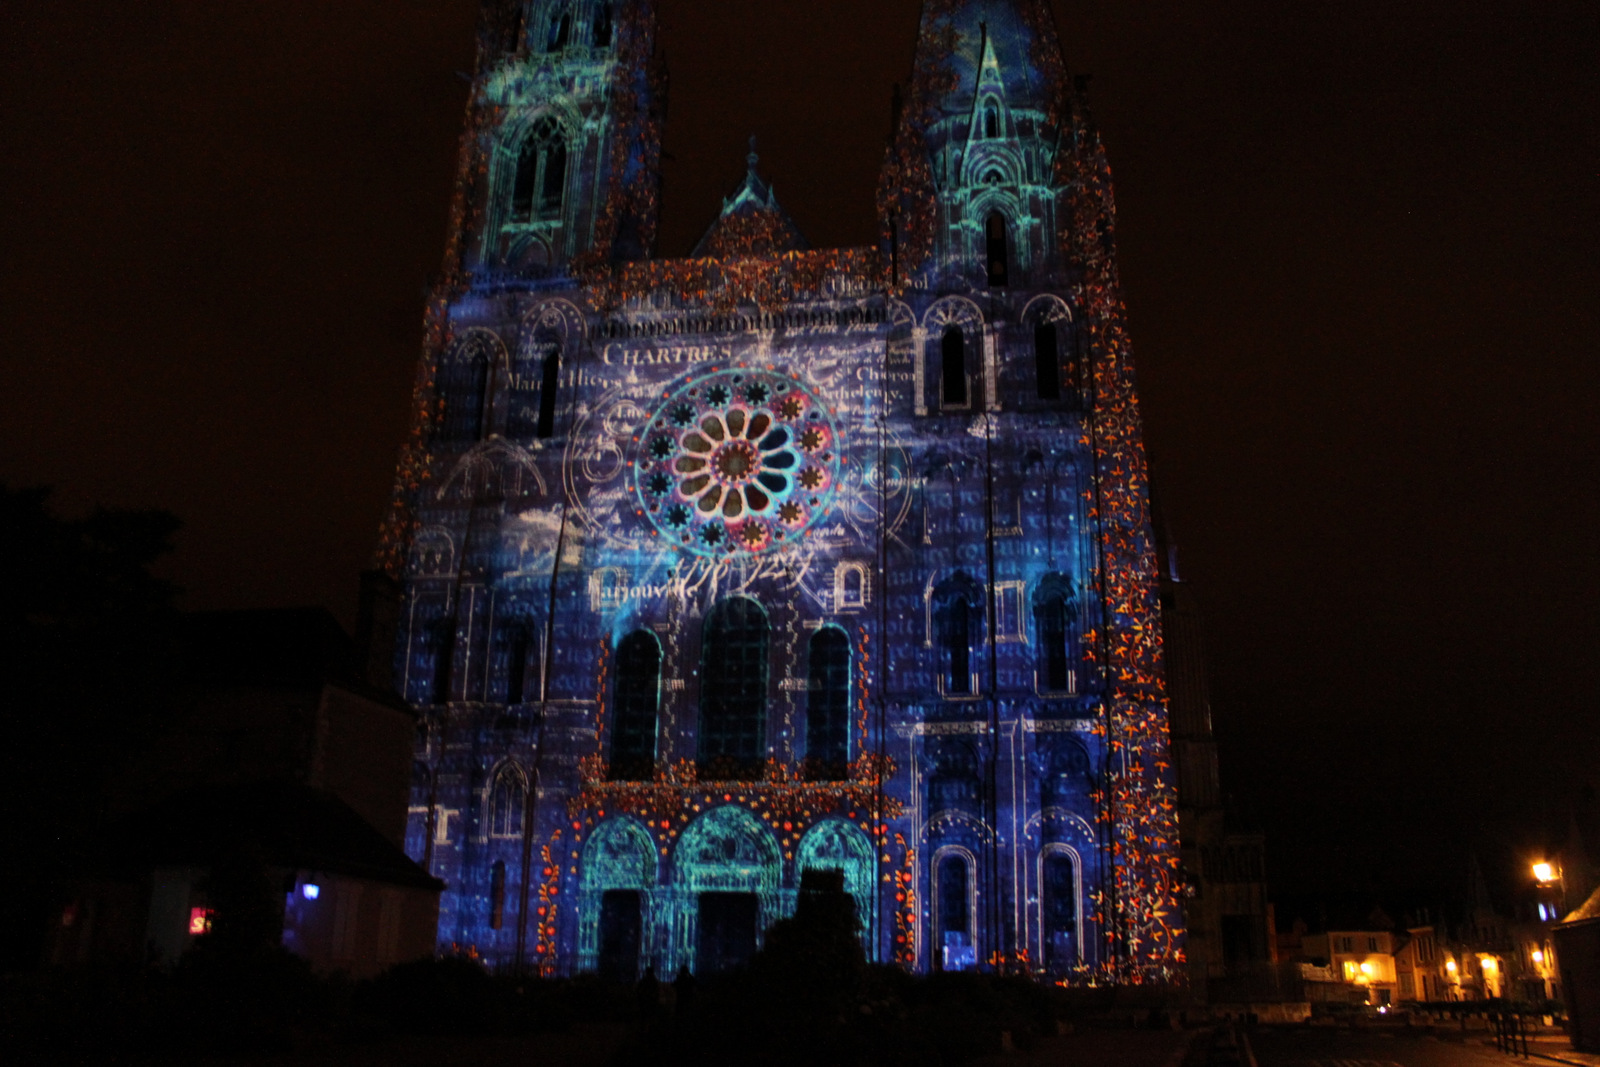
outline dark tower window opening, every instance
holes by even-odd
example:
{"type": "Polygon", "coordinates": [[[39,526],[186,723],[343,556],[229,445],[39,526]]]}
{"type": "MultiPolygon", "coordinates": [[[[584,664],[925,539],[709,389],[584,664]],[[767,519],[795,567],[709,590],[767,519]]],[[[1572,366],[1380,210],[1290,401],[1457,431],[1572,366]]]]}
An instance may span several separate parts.
{"type": "Polygon", "coordinates": [[[560,350],[556,349],[549,352],[543,360],[542,373],[536,434],[539,438],[548,438],[553,435],[560,366],[560,350]]]}
{"type": "Polygon", "coordinates": [[[992,287],[1002,287],[1008,285],[1008,243],[1006,218],[999,212],[991,212],[985,222],[986,254],[988,284],[992,287]]]}
{"type": "Polygon", "coordinates": [[[972,691],[971,664],[971,609],[965,594],[957,593],[946,601],[938,617],[938,646],[943,659],[942,672],[945,694],[968,696],[972,691]]]}
{"type": "Polygon", "coordinates": [[[1060,693],[1076,692],[1076,688],[1071,656],[1073,611],[1070,584],[1062,576],[1052,574],[1043,580],[1035,594],[1033,606],[1038,647],[1037,678],[1039,686],[1044,691],[1060,693]]]}
{"type": "Polygon", "coordinates": [[[1061,388],[1057,330],[1054,322],[1040,321],[1035,325],[1034,334],[1037,392],[1040,400],[1060,400],[1061,388]]]}
{"type": "Polygon", "coordinates": [[[658,722],[661,652],[659,641],[651,631],[637,630],[627,635],[618,645],[609,777],[614,780],[647,781],[654,776],[658,722]]]}
{"type": "Polygon", "coordinates": [[[1077,901],[1075,867],[1070,855],[1055,850],[1044,857],[1041,873],[1041,923],[1044,942],[1045,965],[1051,972],[1060,973],[1077,964],[1077,901]]]}
{"type": "Polygon", "coordinates": [[[430,636],[433,660],[433,672],[431,692],[431,702],[435,704],[446,704],[451,698],[453,662],[455,645],[455,623],[452,616],[436,621],[430,636]]]}
{"type": "Polygon", "coordinates": [[[489,361],[473,347],[467,347],[446,362],[439,385],[439,393],[445,402],[439,430],[439,438],[443,443],[458,444],[475,443],[483,437],[486,409],[488,405],[489,361]]]}
{"type": "Polygon", "coordinates": [[[850,666],[851,652],[846,634],[838,627],[828,626],[818,630],[809,642],[809,674],[807,707],[806,768],[809,778],[839,780],[848,777],[850,666]]]}
{"type": "Polygon", "coordinates": [[[526,800],[526,790],[521,776],[512,767],[505,767],[498,774],[490,791],[489,808],[489,830],[492,837],[517,837],[521,835],[523,812],[526,800]]]}
{"type": "Polygon", "coordinates": [[[503,927],[506,890],[506,868],[504,862],[498,860],[492,865],[490,887],[490,929],[498,930],[503,927]]]}
{"type": "Polygon", "coordinates": [[[970,868],[966,858],[958,854],[947,854],[939,861],[936,875],[937,913],[941,968],[948,971],[963,970],[975,965],[976,955],[971,936],[970,868]]]}
{"type": "Polygon", "coordinates": [[[963,408],[968,402],[968,393],[966,373],[965,341],[962,330],[957,325],[949,325],[944,331],[941,342],[941,398],[944,405],[963,408]]]}
{"type": "Polygon", "coordinates": [[[999,115],[997,107],[991,102],[985,105],[983,123],[985,137],[991,139],[999,137],[999,115]]]}
{"type": "Polygon", "coordinates": [[[569,42],[571,27],[571,13],[563,8],[554,13],[551,18],[546,50],[551,53],[558,52],[566,48],[569,42]]]}
{"type": "Polygon", "coordinates": [[[613,22],[612,3],[601,3],[597,8],[593,24],[592,42],[595,49],[607,49],[611,44],[613,32],[613,22]]]}
{"type": "Polygon", "coordinates": [[[506,693],[505,700],[507,704],[523,703],[537,686],[529,686],[529,660],[533,645],[532,628],[527,622],[520,621],[509,627],[504,641],[506,653],[506,693]]]}
{"type": "Polygon", "coordinates": [[[524,11],[519,4],[512,18],[508,40],[508,52],[519,53],[524,49],[526,27],[524,11]]]}
{"type": "Polygon", "coordinates": [[[520,147],[512,184],[511,219],[516,222],[557,219],[561,214],[566,186],[567,150],[564,132],[555,118],[546,116],[535,125],[520,147]]]}
{"type": "Polygon", "coordinates": [[[763,607],[753,598],[738,596],[721,601],[710,611],[703,628],[699,754],[702,774],[713,778],[756,779],[764,775],[765,707],[767,696],[769,624],[763,607]]]}

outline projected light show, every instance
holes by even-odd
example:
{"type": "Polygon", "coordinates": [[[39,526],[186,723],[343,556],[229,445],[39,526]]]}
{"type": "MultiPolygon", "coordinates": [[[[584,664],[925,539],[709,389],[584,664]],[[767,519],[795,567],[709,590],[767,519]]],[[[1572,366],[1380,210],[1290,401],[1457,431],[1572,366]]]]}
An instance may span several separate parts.
{"type": "Polygon", "coordinates": [[[542,1],[487,4],[458,172],[448,263],[429,307],[427,338],[380,558],[401,589],[395,675],[420,718],[406,851],[443,881],[440,948],[549,974],[717,973],[749,960],[773,922],[793,912],[806,871],[838,871],[855,906],[867,958],[917,971],[996,969],[1083,984],[1177,981],[1185,962],[1175,808],[1144,452],[1116,268],[1111,178],[1080,86],[1065,76],[1053,23],[1038,0],[930,0],[923,9],[911,80],[881,172],[877,247],[813,250],[783,209],[756,152],[691,258],[654,259],[663,88],[654,50],[656,4],[542,1]]]}

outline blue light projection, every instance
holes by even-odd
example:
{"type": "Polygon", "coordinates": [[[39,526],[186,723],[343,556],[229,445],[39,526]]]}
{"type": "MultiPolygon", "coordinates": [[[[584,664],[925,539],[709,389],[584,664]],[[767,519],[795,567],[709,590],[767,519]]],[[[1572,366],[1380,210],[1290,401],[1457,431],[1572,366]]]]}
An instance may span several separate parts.
{"type": "Polygon", "coordinates": [[[916,969],[992,967],[1079,982],[1173,981],[1183,964],[1175,817],[1142,447],[1113,254],[1114,217],[1104,157],[1041,0],[932,0],[925,4],[910,95],[879,185],[880,247],[811,250],[752,167],[691,259],[652,259],[660,133],[653,3],[494,2],[485,18],[444,281],[430,304],[416,408],[378,558],[405,586],[396,676],[422,716],[407,849],[445,882],[438,943],[503,966],[614,977],[738,966],[794,903],[806,870],[842,871],[870,958],[916,969]]]}

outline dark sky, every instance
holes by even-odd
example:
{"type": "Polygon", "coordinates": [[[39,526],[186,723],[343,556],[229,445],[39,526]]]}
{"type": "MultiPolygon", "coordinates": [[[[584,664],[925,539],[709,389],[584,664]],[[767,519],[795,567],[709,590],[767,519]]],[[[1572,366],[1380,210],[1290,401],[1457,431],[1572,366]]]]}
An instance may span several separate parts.
{"type": "MultiPolygon", "coordinates": [[[[1118,183],[1120,253],[1157,485],[1208,621],[1225,783],[1268,832],[1279,885],[1408,886],[1455,878],[1472,833],[1556,814],[1600,756],[1597,498],[1600,104],[1600,6],[1587,2],[1056,2],[1070,67],[1087,73],[1118,183]]],[[[388,490],[419,344],[422,294],[439,261],[471,40],[474,0],[8,1],[0,18],[0,220],[6,411],[0,421],[0,481],[55,484],[66,509],[92,504],[167,507],[187,523],[170,568],[192,608],[324,603],[348,621],[388,490]]],[[[742,172],[746,137],[758,134],[764,172],[813,244],[866,243],[891,85],[908,73],[917,3],[661,0],[672,88],[662,252],[685,253],[742,172]]]]}

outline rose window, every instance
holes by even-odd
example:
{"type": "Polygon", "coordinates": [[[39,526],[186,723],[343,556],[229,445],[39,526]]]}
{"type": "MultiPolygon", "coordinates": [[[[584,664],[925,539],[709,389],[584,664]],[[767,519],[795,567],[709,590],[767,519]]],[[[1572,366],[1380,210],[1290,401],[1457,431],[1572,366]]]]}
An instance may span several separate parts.
{"type": "Polygon", "coordinates": [[[639,507],[660,535],[693,552],[717,556],[761,552],[798,542],[804,531],[828,511],[841,462],[837,433],[826,407],[803,385],[777,372],[738,369],[715,372],[687,384],[668,396],[641,433],[633,480],[639,507]]]}

